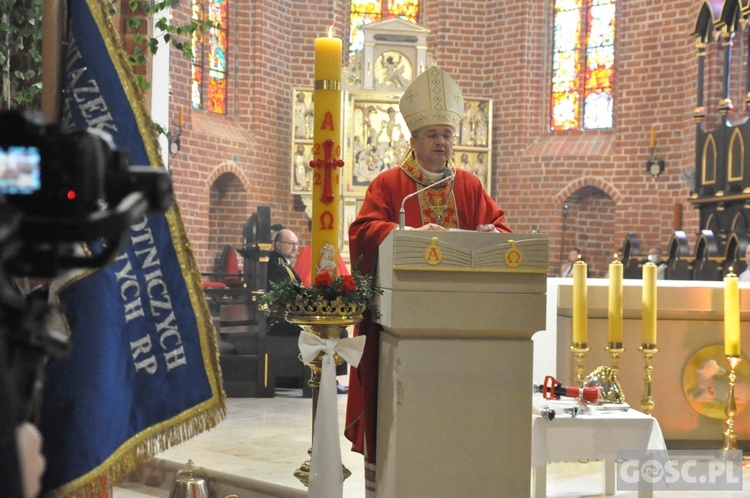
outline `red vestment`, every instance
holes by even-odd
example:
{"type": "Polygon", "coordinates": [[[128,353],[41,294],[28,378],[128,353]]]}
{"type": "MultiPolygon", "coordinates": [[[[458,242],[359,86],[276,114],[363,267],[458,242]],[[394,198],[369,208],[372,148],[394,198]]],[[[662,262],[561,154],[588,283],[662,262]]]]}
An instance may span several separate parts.
{"type": "MultiPolygon", "coordinates": [[[[430,183],[419,171],[413,158],[408,157],[400,167],[385,171],[375,178],[368,188],[358,215],[349,228],[350,254],[353,263],[362,257],[359,268],[362,273],[375,273],[379,246],[391,231],[398,226],[400,206],[405,196],[430,183]]],[[[421,194],[408,199],[405,204],[405,227],[417,228],[429,223],[437,223],[439,218],[443,219],[443,226],[471,230],[482,224],[494,224],[499,232],[511,232],[503,223],[504,213],[484,190],[478,177],[466,170],[454,169],[454,179],[441,188],[430,189],[428,197],[421,194]],[[442,191],[442,202],[435,199],[435,193],[442,191]]],[[[379,334],[383,327],[373,322],[368,310],[363,320],[355,329],[355,335],[365,334],[367,339],[363,356],[357,368],[352,370],[347,405],[345,436],[353,443],[353,450],[364,454],[366,463],[371,465],[375,463],[379,334]]],[[[374,481],[374,476],[366,476],[366,480],[374,481]]]]}

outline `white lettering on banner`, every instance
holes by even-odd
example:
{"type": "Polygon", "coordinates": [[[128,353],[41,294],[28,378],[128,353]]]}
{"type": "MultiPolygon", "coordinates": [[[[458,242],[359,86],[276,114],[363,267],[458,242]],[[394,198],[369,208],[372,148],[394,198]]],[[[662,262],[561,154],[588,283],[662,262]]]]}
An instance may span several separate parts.
{"type": "MultiPolygon", "coordinates": [[[[120,289],[120,295],[124,303],[125,319],[126,323],[136,318],[146,316],[141,302],[140,289],[137,278],[132,272],[133,268],[127,254],[123,253],[116,258],[114,266],[117,267],[125,262],[119,271],[115,270],[115,276],[120,289]]],[[[156,359],[152,352],[152,346],[150,338],[147,333],[135,341],[130,341],[131,354],[136,372],[143,370],[152,375],[158,370],[156,359]]]]}
{"type": "Polygon", "coordinates": [[[157,369],[157,360],[151,352],[152,347],[150,337],[146,335],[138,340],[130,343],[132,356],[134,360],[134,364],[136,371],[143,369],[145,369],[147,373],[152,374],[156,373],[157,369]],[[137,361],[135,360],[142,355],[149,355],[144,359],[137,361]]]}
{"type": "Polygon", "coordinates": [[[140,296],[140,288],[136,277],[132,272],[132,266],[125,253],[116,258],[117,263],[125,259],[125,265],[121,271],[116,271],[115,276],[120,286],[120,295],[124,303],[125,309],[125,315],[126,323],[136,318],[145,316],[140,296]]]}
{"type": "Polygon", "coordinates": [[[72,98],[65,98],[66,108],[63,113],[63,122],[66,128],[70,129],[73,122],[70,106],[77,104],[81,116],[86,122],[87,127],[114,133],[118,131],[116,124],[107,104],[101,93],[100,87],[95,79],[86,79],[87,66],[78,66],[82,60],[82,55],[75,41],[71,36],[66,65],[68,77],[66,83],[66,91],[72,98]]]}
{"type": "Polygon", "coordinates": [[[147,225],[145,216],[141,222],[131,227],[131,244],[139,261],[146,280],[146,296],[149,301],[149,310],[159,336],[159,345],[163,353],[168,371],[187,364],[187,360],[182,343],[182,339],[173,309],[171,298],[167,284],[163,278],[160,262],[151,229],[147,225]]]}
{"type": "Polygon", "coordinates": [[[130,342],[131,354],[136,372],[143,370],[152,376],[158,369],[157,356],[160,352],[163,357],[168,371],[187,364],[187,360],[167,284],[163,277],[157,250],[151,231],[144,217],[141,221],[131,227],[131,245],[136,262],[131,261],[126,251],[117,257],[113,266],[124,308],[126,324],[137,318],[146,318],[146,309],[159,338],[157,343],[152,341],[148,333],[149,327],[137,327],[137,322],[132,325],[133,330],[141,330],[145,335],[130,342]],[[145,289],[141,287],[141,282],[134,271],[134,266],[140,266],[145,284],[145,289]]]}

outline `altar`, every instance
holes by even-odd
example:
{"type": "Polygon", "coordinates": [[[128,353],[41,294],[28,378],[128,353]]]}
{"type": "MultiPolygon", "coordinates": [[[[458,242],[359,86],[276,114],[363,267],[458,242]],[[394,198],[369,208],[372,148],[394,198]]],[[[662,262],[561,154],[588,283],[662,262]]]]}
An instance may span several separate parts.
{"type": "MultiPolygon", "coordinates": [[[[723,404],[726,400],[728,369],[723,367],[723,282],[711,281],[668,281],[657,281],[657,345],[659,352],[654,356],[651,388],[655,405],[652,414],[658,421],[670,449],[716,449],[722,446],[726,419],[723,414],[723,404]],[[701,372],[704,367],[714,367],[707,375],[713,399],[699,393],[701,372]],[[711,350],[719,352],[710,358],[711,350]]],[[[620,359],[619,379],[628,403],[638,410],[644,391],[644,357],[638,349],[641,343],[641,281],[626,279],[623,283],[623,308],[624,314],[623,343],[625,350],[620,359]]],[[[608,329],[608,279],[588,279],[588,345],[590,350],[585,357],[585,375],[600,365],[612,365],[606,349],[608,329]]],[[[574,382],[575,372],[570,346],[572,342],[572,279],[549,279],[557,285],[555,370],[559,381],[569,384],[574,382]]],[[[736,395],[738,407],[735,423],[738,447],[750,447],[750,418],[745,408],[750,390],[747,379],[739,374],[736,395]]],[[[740,283],[741,332],[746,336],[750,327],[750,284],[740,283]]],[[[742,355],[747,359],[747,340],[742,355]]],[[[549,344],[541,345],[537,340],[536,347],[548,348],[549,344]]]]}
{"type": "MultiPolygon", "coordinates": [[[[624,450],[665,450],[666,446],[659,424],[654,418],[633,409],[625,411],[595,412],[580,415],[574,418],[564,412],[563,408],[575,404],[571,401],[559,400],[545,400],[535,397],[534,402],[536,406],[547,406],[555,410],[556,415],[552,421],[539,416],[533,416],[532,436],[533,498],[544,498],[546,494],[546,467],[548,463],[602,461],[604,465],[602,487],[605,495],[614,495],[616,491],[616,481],[615,477],[617,452],[624,450]]],[[[650,498],[653,494],[651,490],[645,488],[638,491],[639,498],[650,498]]]]}

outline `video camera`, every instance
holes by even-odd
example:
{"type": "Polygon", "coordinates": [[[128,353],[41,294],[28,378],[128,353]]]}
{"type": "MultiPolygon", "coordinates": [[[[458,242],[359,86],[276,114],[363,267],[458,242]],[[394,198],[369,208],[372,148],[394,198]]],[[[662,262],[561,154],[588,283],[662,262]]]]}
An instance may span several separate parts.
{"type": "Polygon", "coordinates": [[[115,149],[110,136],[95,130],[64,132],[57,126],[45,123],[39,115],[12,111],[0,111],[0,340],[6,340],[12,383],[18,387],[21,407],[18,421],[29,419],[40,392],[41,376],[47,357],[63,355],[69,349],[68,336],[47,325],[58,311],[48,303],[48,289],[45,285],[23,297],[13,277],[55,278],[65,270],[76,268],[101,268],[112,262],[127,243],[131,226],[146,214],[166,211],[172,203],[172,185],[170,176],[165,170],[147,166],[129,166],[126,152],[115,149]]]}

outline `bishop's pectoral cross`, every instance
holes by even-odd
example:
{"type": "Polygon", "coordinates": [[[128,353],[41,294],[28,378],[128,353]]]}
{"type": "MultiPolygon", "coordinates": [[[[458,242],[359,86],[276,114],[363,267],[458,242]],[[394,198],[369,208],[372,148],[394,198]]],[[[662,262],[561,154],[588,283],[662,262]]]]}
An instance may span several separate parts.
{"type": "Polygon", "coordinates": [[[448,205],[449,200],[447,197],[443,203],[438,196],[434,201],[434,205],[431,201],[430,205],[431,209],[436,216],[437,222],[438,224],[442,225],[442,221],[443,215],[448,205]]]}
{"type": "Polygon", "coordinates": [[[327,139],[322,144],[324,155],[324,159],[315,159],[310,162],[310,165],[313,169],[318,168],[324,168],[323,190],[321,196],[321,201],[327,205],[334,201],[334,196],[331,183],[332,183],[331,170],[334,168],[343,167],[344,161],[340,159],[331,159],[334,143],[333,139],[327,139]]]}

